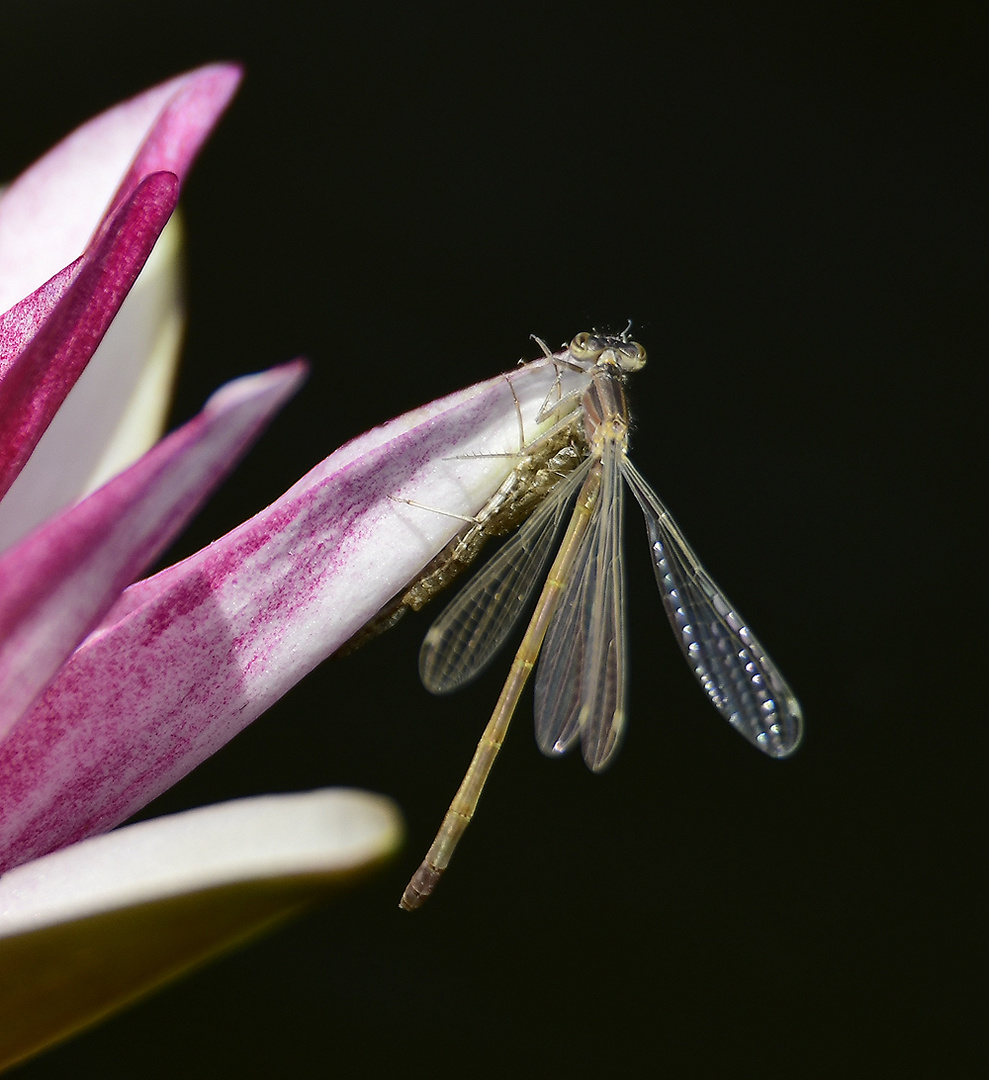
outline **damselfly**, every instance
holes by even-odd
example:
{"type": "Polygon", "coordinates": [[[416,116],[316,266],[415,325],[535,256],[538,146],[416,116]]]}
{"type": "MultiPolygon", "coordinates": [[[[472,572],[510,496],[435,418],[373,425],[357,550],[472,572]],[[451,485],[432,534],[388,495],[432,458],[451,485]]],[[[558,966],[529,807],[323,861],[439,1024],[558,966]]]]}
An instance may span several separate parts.
{"type": "MultiPolygon", "coordinates": [[[[588,381],[579,401],[589,454],[551,491],[519,531],[451,603],[425,637],[419,667],[425,687],[441,694],[466,684],[486,666],[518,620],[540,576],[568,507],[576,492],[572,515],[501,694],[469,768],[426,857],[406,889],[400,905],[408,911],[419,906],[436,885],[471,818],[525,684],[542,651],[535,687],[536,741],[546,755],[564,754],[579,741],[587,765],[595,771],[605,768],[619,746],[626,720],[626,638],[622,544],[623,484],[627,484],[644,512],[654,569],[665,609],[688,664],[713,704],[748,741],[771,756],[781,758],[793,752],[801,737],[802,715],[796,698],[754,635],[700,563],[661,501],[628,458],[628,411],[624,388],[626,376],[645,365],[646,351],[629,337],[580,333],[553,362],[585,373],[588,381]]],[[[544,403],[543,414],[574,407],[567,399],[544,403]]]]}

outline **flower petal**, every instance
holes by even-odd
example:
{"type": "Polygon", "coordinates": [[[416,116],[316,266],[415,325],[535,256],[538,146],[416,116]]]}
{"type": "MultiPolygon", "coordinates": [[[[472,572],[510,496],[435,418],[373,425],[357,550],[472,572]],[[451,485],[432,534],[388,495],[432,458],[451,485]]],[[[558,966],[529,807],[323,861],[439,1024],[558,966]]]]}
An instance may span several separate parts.
{"type": "Polygon", "coordinates": [[[0,551],[5,550],[58,511],[99,486],[133,462],[156,442],[163,432],[180,351],[184,319],[181,264],[182,233],[180,216],[176,211],[169,220],[130,292],[90,361],[0,504],[0,551]]]}
{"type": "Polygon", "coordinates": [[[306,368],[297,363],[263,374],[239,379],[215,393],[200,414],[99,490],[36,531],[0,558],[0,740],[55,674],[74,648],[108,611],[124,587],[161,554],[300,383],[306,368]]]}
{"type": "MultiPolygon", "coordinates": [[[[362,626],[428,562],[463,525],[453,515],[473,515],[509,473],[519,441],[517,400],[529,440],[536,434],[533,418],[554,385],[557,372],[552,362],[542,359],[424,407],[361,436],[326,459],[270,507],[191,558],[127,589],[99,628],[75,651],[50,687],[0,746],[0,775],[13,778],[0,803],[0,867],[9,867],[119,823],[218,749],[362,626]],[[397,501],[392,496],[416,500],[420,507],[397,501]]],[[[564,393],[582,376],[563,371],[564,393]]]]}
{"type": "MultiPolygon", "coordinates": [[[[14,441],[12,451],[0,461],[0,495],[6,492],[65,396],[85,366],[150,250],[137,247],[138,236],[120,235],[120,249],[115,251],[107,231],[119,233],[138,192],[151,175],[168,172],[182,180],[207,135],[232,97],[242,73],[234,65],[215,65],[183,75],[113,108],[77,130],[31,168],[0,197],[0,311],[17,301],[0,319],[0,397],[14,393],[5,383],[24,379],[16,392],[28,398],[32,390],[42,390],[41,409],[24,430],[25,417],[11,400],[0,401],[0,429],[14,441]],[[57,334],[45,341],[32,342],[49,321],[64,317],[69,303],[76,309],[88,303],[95,308],[87,325],[72,328],[83,332],[72,357],[42,386],[23,371],[48,360],[44,352],[58,346],[57,334]],[[101,259],[108,259],[106,281],[114,287],[90,293],[78,283],[101,259]],[[33,358],[23,355],[34,345],[33,358]]],[[[39,508],[13,526],[6,517],[0,547],[9,545],[49,512],[94,486],[89,472],[99,467],[99,458],[121,416],[120,410],[102,408],[87,434],[89,443],[96,442],[91,455],[79,454],[77,473],[55,488],[39,508]]],[[[127,349],[126,378],[114,379],[116,401],[138,385],[147,351],[127,349]]],[[[173,309],[160,324],[164,343],[178,339],[177,314],[173,309]]],[[[103,362],[113,367],[113,357],[104,350],[103,362]]]]}
{"type": "Polygon", "coordinates": [[[0,196],[0,312],[34,291],[79,256],[88,243],[101,219],[107,217],[132,195],[139,181],[153,172],[173,172],[182,180],[197,152],[229,102],[241,78],[241,69],[232,64],[206,66],[175,78],[106,111],[77,129],[23,174],[0,196]]]}
{"type": "Polygon", "coordinates": [[[239,800],[140,823],[84,842],[6,874],[0,884],[0,1070],[89,1025],[184,972],[307,909],[388,858],[401,841],[401,821],[393,804],[384,798],[359,791],[326,790],[297,795],[270,796],[239,800]]]}
{"type": "MultiPolygon", "coordinates": [[[[8,363],[0,379],[0,429],[5,435],[0,442],[0,497],[6,492],[94,351],[145,262],[178,198],[178,181],[171,173],[156,173],[142,181],[76,265],[73,279],[66,289],[64,274],[54,280],[60,298],[44,317],[39,328],[22,351],[8,363]]],[[[47,285],[30,299],[45,307],[50,299],[47,285]]]]}
{"type": "MultiPolygon", "coordinates": [[[[80,381],[92,372],[94,381],[86,386],[90,401],[101,400],[100,418],[110,434],[104,442],[101,456],[95,463],[80,494],[93,491],[136,460],[156,443],[165,431],[185,325],[182,265],[183,243],[181,214],[177,210],[167,223],[148,260],[80,381]],[[107,408],[111,398],[120,404],[116,412],[107,408]],[[143,364],[135,363],[133,358],[143,358],[143,364]]],[[[79,405],[91,427],[94,409],[79,405]]],[[[73,444],[79,452],[79,430],[86,425],[78,421],[73,444]]],[[[70,403],[71,393],[54,421],[58,422],[70,403]]]]}

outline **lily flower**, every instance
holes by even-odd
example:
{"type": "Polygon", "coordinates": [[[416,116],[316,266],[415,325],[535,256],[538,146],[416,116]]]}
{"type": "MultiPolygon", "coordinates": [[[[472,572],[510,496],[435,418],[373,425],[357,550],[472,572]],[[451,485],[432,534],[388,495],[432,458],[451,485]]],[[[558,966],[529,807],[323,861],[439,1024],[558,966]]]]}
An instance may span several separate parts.
{"type": "MultiPolygon", "coordinates": [[[[6,825],[40,810],[47,800],[34,771],[47,749],[30,717],[77,646],[93,631],[139,573],[157,558],[302,381],[305,366],[299,362],[236,381],[216,393],[199,416],[158,444],[181,332],[176,225],[168,225],[183,176],[240,81],[237,67],[209,67],[170,81],[98,117],[67,138],[0,195],[0,505],[0,813],[6,825]]],[[[397,846],[397,812],[382,798],[353,792],[324,792],[290,799],[249,800],[133,827],[23,864],[0,878],[1,1068],[30,1054],[230,943],[300,909],[397,846]]],[[[62,846],[58,836],[41,825],[26,856],[5,845],[0,861],[4,869],[62,846]]],[[[88,751],[114,760],[112,729],[89,740],[88,751]]],[[[67,726],[46,736],[81,749],[67,726]]],[[[99,817],[99,802],[77,795],[99,817]]],[[[57,818],[67,807],[47,805],[57,818]]]]}
{"type": "Polygon", "coordinates": [[[391,804],[364,793],[324,793],[237,802],[109,832],[212,754],[348,639],[404,588],[506,480],[520,442],[519,416],[534,416],[561,376],[549,357],[425,406],[355,439],[319,464],[273,504],[202,551],[151,577],[134,581],[159,555],[303,379],[301,361],[238,380],[218,390],[198,417],[156,444],[171,355],[178,340],[172,245],[155,242],[175,206],[181,180],[240,79],[238,68],[220,64],[181,76],[99,116],[63,141],[0,196],[0,383],[0,611],[0,1009],[0,1067],[22,1059],[206,957],[286,917],[395,849],[401,830],[391,804]],[[109,346],[121,325],[129,336],[109,346]]]}

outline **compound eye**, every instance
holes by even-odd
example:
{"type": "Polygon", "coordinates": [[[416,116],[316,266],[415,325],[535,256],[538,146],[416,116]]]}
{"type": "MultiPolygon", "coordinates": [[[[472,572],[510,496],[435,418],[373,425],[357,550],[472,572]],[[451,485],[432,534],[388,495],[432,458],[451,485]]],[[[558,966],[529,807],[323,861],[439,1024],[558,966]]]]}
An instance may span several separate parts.
{"type": "Polygon", "coordinates": [[[586,362],[595,360],[602,350],[599,339],[587,332],[581,332],[572,339],[569,347],[569,351],[574,360],[586,362]]]}
{"type": "Polygon", "coordinates": [[[645,364],[647,356],[646,351],[642,345],[634,341],[629,341],[624,343],[619,351],[621,368],[627,372],[639,371],[645,364]]]}

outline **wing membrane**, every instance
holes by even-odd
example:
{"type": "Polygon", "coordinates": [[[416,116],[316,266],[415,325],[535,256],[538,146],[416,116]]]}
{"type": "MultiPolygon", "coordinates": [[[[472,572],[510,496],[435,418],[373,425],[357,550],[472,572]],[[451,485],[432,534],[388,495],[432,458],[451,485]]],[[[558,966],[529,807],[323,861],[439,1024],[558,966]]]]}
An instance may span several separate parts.
{"type": "Polygon", "coordinates": [[[618,747],[625,724],[625,628],[622,562],[622,517],[623,489],[620,471],[620,451],[612,441],[604,443],[601,462],[602,475],[594,517],[577,554],[556,615],[547,635],[537,673],[535,692],[536,740],[544,753],[552,755],[565,753],[579,736],[585,761],[595,772],[604,768],[618,747]]]}
{"type": "Polygon", "coordinates": [[[420,654],[420,675],[426,688],[435,693],[452,692],[475,678],[489,663],[521,615],[542,573],[570,499],[589,469],[589,460],[580,466],[555,488],[513,537],[468,583],[436,620],[424,639],[420,654]]]}
{"type": "Polygon", "coordinates": [[[771,756],[781,759],[796,750],[802,731],[802,712],[794,695],[756,637],[700,563],[662,502],[626,457],[620,467],[644,513],[656,577],[668,617],[689,666],[715,706],[750,743],[771,756]]]}

